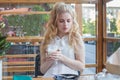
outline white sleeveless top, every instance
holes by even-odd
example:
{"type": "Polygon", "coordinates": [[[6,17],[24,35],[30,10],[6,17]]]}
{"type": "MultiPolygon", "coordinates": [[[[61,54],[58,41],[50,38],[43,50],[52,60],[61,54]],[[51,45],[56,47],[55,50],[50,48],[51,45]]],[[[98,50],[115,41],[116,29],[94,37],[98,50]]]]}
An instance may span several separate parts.
{"type": "MultiPolygon", "coordinates": [[[[61,49],[61,53],[67,57],[68,57],[74,60],[75,58],[74,53],[74,49],[69,45],[68,36],[69,35],[65,36],[61,38],[60,39],[57,35],[53,41],[52,39],[52,42],[48,45],[48,49],[50,47],[52,47],[53,50],[53,46],[57,46],[56,45],[58,46],[56,47],[61,49]]],[[[63,74],[74,74],[78,75],[78,72],[72,69],[65,65],[61,62],[57,61],[58,62],[54,62],[54,63],[48,70],[44,75],[44,77],[53,77],[54,75],[63,74]]]]}

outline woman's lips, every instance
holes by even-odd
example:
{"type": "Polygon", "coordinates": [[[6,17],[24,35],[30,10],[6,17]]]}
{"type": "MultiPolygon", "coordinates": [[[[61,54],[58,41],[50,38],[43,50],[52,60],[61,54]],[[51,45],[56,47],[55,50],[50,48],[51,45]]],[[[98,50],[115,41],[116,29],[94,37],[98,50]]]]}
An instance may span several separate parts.
{"type": "Polygon", "coordinates": [[[67,28],[63,28],[63,30],[67,30],[67,28]]]}

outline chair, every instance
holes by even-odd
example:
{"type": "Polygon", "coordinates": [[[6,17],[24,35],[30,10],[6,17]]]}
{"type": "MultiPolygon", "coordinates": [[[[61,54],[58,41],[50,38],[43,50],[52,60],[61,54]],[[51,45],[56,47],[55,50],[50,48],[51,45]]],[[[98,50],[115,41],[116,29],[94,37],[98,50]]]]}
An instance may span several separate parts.
{"type": "Polygon", "coordinates": [[[40,54],[38,54],[35,59],[35,77],[42,76],[43,76],[43,75],[40,70],[40,54]]]}

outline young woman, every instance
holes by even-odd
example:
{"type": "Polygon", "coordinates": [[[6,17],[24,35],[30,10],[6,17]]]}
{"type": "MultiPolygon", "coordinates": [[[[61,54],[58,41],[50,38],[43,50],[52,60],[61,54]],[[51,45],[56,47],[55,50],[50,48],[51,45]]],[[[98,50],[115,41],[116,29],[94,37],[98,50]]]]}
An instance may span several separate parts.
{"type": "Polygon", "coordinates": [[[78,71],[82,72],[85,67],[85,55],[84,44],[81,36],[79,31],[79,26],[76,20],[76,14],[74,9],[70,4],[66,4],[62,2],[59,2],[58,4],[57,2],[51,12],[50,17],[50,19],[47,25],[47,29],[44,38],[43,43],[41,45],[41,65],[40,69],[44,76],[49,77],[53,77],[54,75],[61,74],[78,74],[78,71]]]}

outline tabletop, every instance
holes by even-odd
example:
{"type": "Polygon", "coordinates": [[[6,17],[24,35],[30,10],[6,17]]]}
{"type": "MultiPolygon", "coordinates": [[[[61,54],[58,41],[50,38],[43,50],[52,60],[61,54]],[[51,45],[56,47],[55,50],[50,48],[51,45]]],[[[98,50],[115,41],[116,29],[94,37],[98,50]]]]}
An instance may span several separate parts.
{"type": "MultiPolygon", "coordinates": [[[[82,75],[84,76],[80,76],[78,80],[95,80],[94,75],[82,75]]],[[[36,78],[33,78],[33,80],[55,80],[52,78],[44,78],[41,76],[40,76],[36,78]]]]}
{"type": "Polygon", "coordinates": [[[33,80],[55,80],[52,78],[44,78],[40,76],[41,77],[33,78],[33,80]]]}

